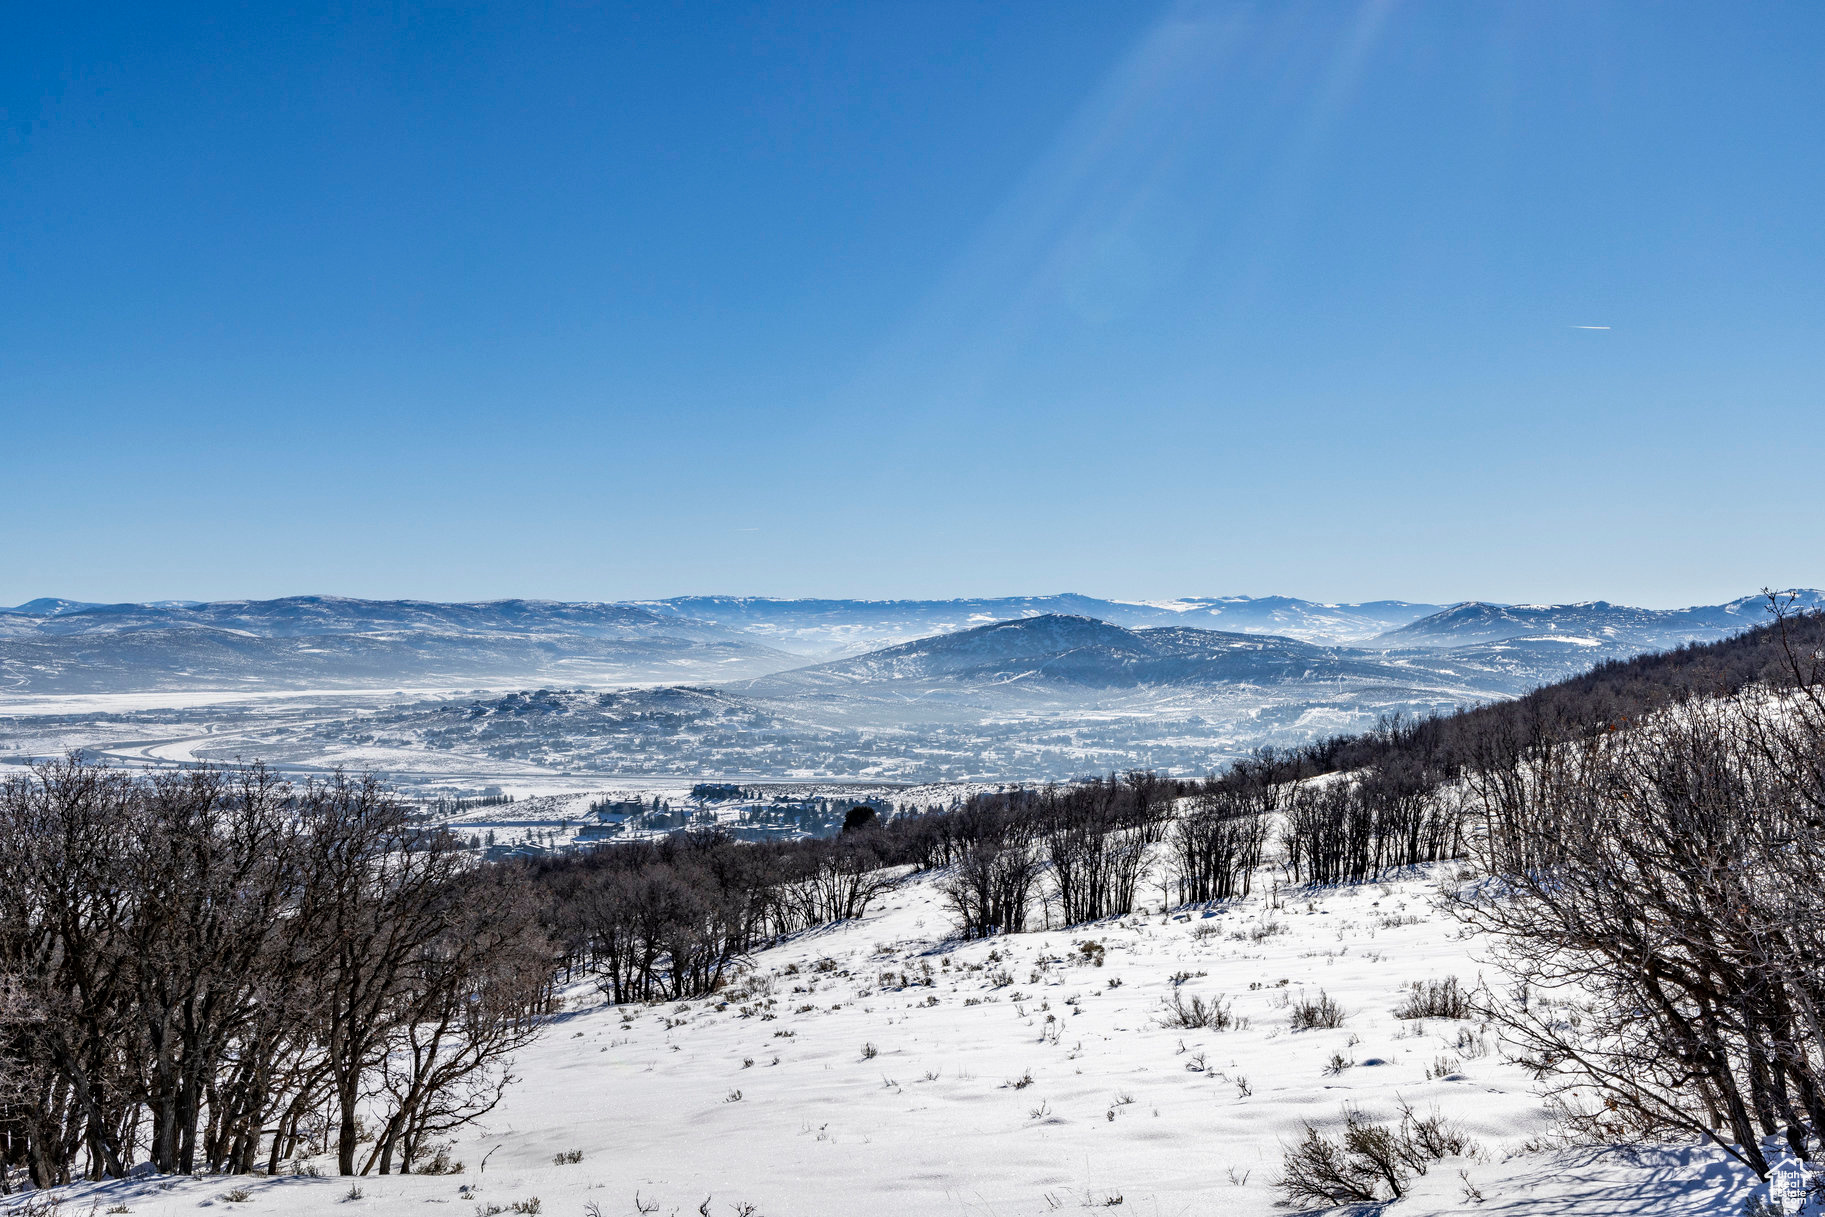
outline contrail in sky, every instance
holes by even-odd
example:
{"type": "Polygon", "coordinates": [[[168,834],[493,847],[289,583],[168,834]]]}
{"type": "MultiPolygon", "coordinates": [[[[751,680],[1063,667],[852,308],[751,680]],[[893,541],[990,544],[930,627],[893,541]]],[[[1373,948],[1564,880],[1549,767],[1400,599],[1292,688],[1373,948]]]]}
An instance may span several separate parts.
{"type": "Polygon", "coordinates": [[[1583,330],[1609,330],[1613,327],[1606,325],[1575,325],[1570,327],[1583,330]]]}

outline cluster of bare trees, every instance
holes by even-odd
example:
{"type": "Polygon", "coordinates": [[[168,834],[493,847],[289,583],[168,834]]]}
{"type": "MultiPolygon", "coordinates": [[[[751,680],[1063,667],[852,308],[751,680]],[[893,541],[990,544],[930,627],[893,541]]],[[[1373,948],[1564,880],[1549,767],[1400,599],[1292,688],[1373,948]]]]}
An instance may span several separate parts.
{"type": "Polygon", "coordinates": [[[1177,897],[1180,904],[1226,900],[1249,894],[1253,872],[1262,864],[1271,815],[1278,810],[1285,788],[1276,782],[1246,777],[1212,785],[1191,798],[1189,805],[1172,825],[1169,835],[1177,897]]]}
{"type": "Polygon", "coordinates": [[[901,856],[918,864],[952,868],[940,884],[959,930],[966,938],[1023,931],[1041,913],[1047,924],[1074,925],[1132,911],[1149,870],[1180,905],[1245,896],[1266,854],[1272,828],[1278,822],[1287,872],[1297,882],[1332,883],[1371,878],[1398,867],[1461,855],[1468,807],[1460,788],[1420,760],[1387,757],[1365,772],[1329,782],[1301,782],[1306,768],[1299,754],[1262,750],[1203,781],[1165,779],[1145,772],[1086,782],[981,795],[951,813],[894,820],[901,856]]]}
{"type": "Polygon", "coordinates": [[[1330,781],[1303,785],[1287,794],[1283,838],[1286,865],[1294,880],[1327,885],[1369,879],[1401,867],[1459,856],[1462,850],[1468,804],[1459,787],[1417,761],[1396,755],[1382,758],[1365,770],[1330,781]]]}
{"type": "Polygon", "coordinates": [[[1283,863],[1293,881],[1324,884],[1369,879],[1396,868],[1462,855],[1469,805],[1461,786],[1419,757],[1390,754],[1360,773],[1324,782],[1304,782],[1305,765],[1298,753],[1263,749],[1201,782],[1137,773],[1057,787],[1023,788],[977,797],[953,812],[894,820],[899,856],[922,865],[952,867],[940,884],[960,932],[969,937],[1021,931],[1040,913],[1047,924],[1074,925],[1132,911],[1150,869],[1165,895],[1183,905],[1246,896],[1278,823],[1283,863]]]}
{"type": "MultiPolygon", "coordinates": [[[[1024,931],[1036,911],[1042,911],[1048,924],[1078,924],[1132,911],[1147,872],[1152,847],[1160,843],[1174,824],[1173,801],[1202,786],[1138,771],[1120,777],[979,796],[928,826],[912,825],[906,830],[912,840],[931,838],[935,828],[940,847],[911,851],[955,864],[940,884],[960,933],[969,938],[1024,931]]],[[[1231,871],[1220,881],[1213,876],[1218,864],[1193,844],[1188,847],[1207,887],[1230,882],[1231,871]]],[[[1239,867],[1246,850],[1225,864],[1239,867]]],[[[1252,823],[1244,835],[1260,831],[1252,823]]]]}
{"type": "Polygon", "coordinates": [[[546,916],[561,950],[564,970],[593,975],[605,995],[616,1002],[701,996],[721,987],[746,954],[800,929],[863,915],[895,881],[899,853],[897,838],[871,827],[833,839],[771,844],[743,844],[715,831],[679,833],[658,841],[609,846],[584,854],[539,864],[530,874],[546,897],[546,916]]]}
{"type": "Polygon", "coordinates": [[[965,846],[953,872],[942,881],[940,889],[949,904],[959,933],[968,938],[986,937],[998,933],[1024,933],[1043,865],[1035,848],[1036,825],[1031,816],[1010,809],[990,833],[965,846]]]}
{"type": "Polygon", "coordinates": [[[510,1055],[535,1035],[551,1000],[552,957],[528,891],[503,871],[471,868],[447,837],[415,828],[402,807],[371,780],[336,779],[296,788],[260,768],[202,769],[144,779],[70,761],[0,785],[0,1097],[0,1169],[23,1167],[36,1187],[123,1173],[143,1154],[159,1171],[275,1171],[286,1157],[334,1148],[342,1173],[409,1171],[439,1136],[493,1107],[506,1083],[510,1055]]]}
{"type": "Polygon", "coordinates": [[[1517,989],[1494,1010],[1542,1074],[1569,1090],[1597,1088],[1604,1102],[1571,1113],[1609,1137],[1674,1128],[1714,1138],[1765,1174],[1759,1138],[1782,1133],[1796,1154],[1816,1154],[1825,1122],[1825,711],[1810,696],[1688,705],[1619,731],[1572,743],[1547,741],[1473,775],[1490,823],[1483,864],[1493,878],[1457,898],[1460,915],[1493,938],[1517,989]]]}
{"type": "Polygon", "coordinates": [[[1080,924],[1133,909],[1147,862],[1148,847],[1161,840],[1171,807],[1154,798],[1151,781],[1144,787],[1132,780],[1125,782],[1097,782],[1041,792],[1036,808],[1044,856],[1049,865],[1050,899],[1062,924],[1080,924]]]}
{"type": "Polygon", "coordinates": [[[1825,1137],[1825,708],[1816,661],[1793,648],[1786,681],[1724,699],[1695,699],[1666,707],[1635,723],[1568,741],[1542,732],[1530,741],[1491,735],[1468,773],[1488,826],[1477,852],[1487,879],[1457,895],[1458,913],[1495,942],[1515,988],[1491,1008],[1540,1074],[1562,1095],[1572,1118],[1606,1138],[1677,1131],[1711,1138],[1761,1173],[1769,1168],[1760,1141],[1778,1134],[1797,1155],[1817,1157],[1825,1137]]]}

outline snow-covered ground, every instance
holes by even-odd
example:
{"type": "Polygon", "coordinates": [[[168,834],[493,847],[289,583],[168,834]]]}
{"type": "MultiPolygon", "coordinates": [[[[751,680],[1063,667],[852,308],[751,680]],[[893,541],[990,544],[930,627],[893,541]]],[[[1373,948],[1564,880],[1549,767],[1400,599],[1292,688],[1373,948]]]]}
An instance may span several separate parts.
{"type": "Polygon", "coordinates": [[[1388,1214],[1690,1215],[1737,1212],[1754,1180],[1715,1150],[1685,1146],[1639,1150],[1550,1148],[1552,1124],[1526,1072],[1503,1058],[1495,1033],[1472,1022],[1397,1019],[1392,1013],[1411,981],[1479,975],[1478,947],[1430,902],[1451,867],[1394,881],[1318,892],[1280,888],[1262,871],[1253,897],[1221,910],[1162,916],[1157,891],[1148,912],[1092,925],[958,944],[932,879],[909,880],[864,919],[814,932],[755,956],[752,974],[716,1000],[611,1008],[587,985],[515,1069],[521,1079],[495,1113],[454,1148],[463,1173],[353,1180],[326,1177],[149,1179],[68,1188],[71,1202],[158,1216],[213,1206],[250,1212],[363,1214],[538,1212],[569,1217],[694,1214],[813,1217],[973,1214],[1013,1217],[1091,1206],[1154,1216],[1285,1212],[1274,1185],[1284,1148],[1308,1122],[1335,1127],[1348,1104],[1383,1119],[1405,1104],[1458,1122],[1480,1146],[1474,1157],[1437,1163],[1388,1214]],[[1222,1031],[1166,1028],[1163,1005],[1174,993],[1226,999],[1238,1025],[1222,1031]],[[1336,1030],[1291,1030],[1288,1004],[1324,991],[1348,1012],[1336,1030]]]}

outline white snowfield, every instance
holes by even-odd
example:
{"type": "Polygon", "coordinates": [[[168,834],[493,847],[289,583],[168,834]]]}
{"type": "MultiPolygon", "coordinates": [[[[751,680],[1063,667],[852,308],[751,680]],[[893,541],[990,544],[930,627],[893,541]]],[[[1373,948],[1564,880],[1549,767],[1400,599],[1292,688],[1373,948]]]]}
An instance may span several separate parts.
{"type": "Polygon", "coordinates": [[[570,1008],[516,1064],[520,1081],[486,1123],[454,1146],[463,1172],[436,1176],[140,1179],[64,1189],[72,1209],[187,1215],[204,1206],[244,1213],[626,1215],[748,1217],[1014,1216],[1093,1208],[1156,1216],[1287,1213],[1275,1184],[1283,1150],[1309,1122],[1331,1130],[1351,1104],[1377,1120],[1397,1116],[1401,1103],[1454,1120],[1478,1143],[1474,1156],[1437,1163],[1396,1203],[1345,1211],[1404,1214],[1680,1215],[1737,1214],[1755,1179],[1714,1148],[1549,1149],[1551,1121],[1527,1072],[1504,1059],[1495,1032],[1472,1022],[1394,1017],[1408,983],[1454,976],[1473,983],[1482,969],[1476,948],[1431,901],[1453,866],[1396,881],[1321,891],[1279,888],[1261,871],[1252,897],[1217,911],[1161,916],[1157,889],[1146,913],[1084,926],[957,944],[933,879],[909,879],[876,912],[757,954],[753,972],[714,1001],[609,1007],[589,985],[572,990],[570,1008]],[[1163,1027],[1164,1004],[1175,994],[1225,1000],[1236,1024],[1224,1030],[1163,1027]],[[1289,1004],[1325,992],[1346,1011],[1341,1028],[1293,1031],[1289,1004]]]}

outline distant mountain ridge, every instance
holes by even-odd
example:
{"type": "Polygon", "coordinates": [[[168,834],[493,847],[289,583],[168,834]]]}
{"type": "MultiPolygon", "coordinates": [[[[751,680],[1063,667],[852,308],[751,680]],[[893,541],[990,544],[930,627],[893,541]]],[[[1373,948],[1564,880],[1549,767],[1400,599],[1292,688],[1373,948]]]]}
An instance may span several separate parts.
{"type": "MultiPolygon", "coordinates": [[[[0,612],[0,694],[194,690],[726,683],[775,677],[800,689],[878,684],[894,672],[953,688],[971,681],[1075,682],[1082,687],[1289,679],[1284,673],[1324,670],[1343,680],[1396,673],[1434,685],[1514,692],[1614,657],[1728,636],[1765,619],[1760,596],[1678,610],[1639,609],[1602,602],[1551,606],[1385,601],[1331,605],[1287,597],[1222,597],[1130,602],[1064,595],[941,600],[790,600],[715,595],[620,603],[509,600],[453,603],[304,596],[252,601],[98,604],[46,597],[0,612]],[[1037,649],[969,658],[965,649],[1016,643],[1037,649]],[[1074,645],[1046,645],[1076,633],[1074,645]]],[[[1819,607],[1825,596],[1806,590],[1797,606],[1819,607]]]]}
{"type": "Polygon", "coordinates": [[[261,755],[279,764],[359,764],[432,778],[439,774],[555,771],[862,778],[885,781],[1059,777],[1139,765],[1201,773],[1262,744],[1291,744],[1371,726],[1386,714],[1421,715],[1509,698],[1616,658],[1741,631],[1765,619],[1757,597],[1685,610],[1641,610],[1600,602],[1569,606],[1457,605],[1323,605],[1287,599],[1117,602],[1063,596],[939,602],[787,602],[734,598],[612,605],[519,600],[461,604],[312,597],[202,604],[106,605],[40,601],[29,612],[0,611],[0,742],[46,754],[75,742],[109,744],[126,763],[261,755]],[[303,691],[306,695],[212,716],[144,707],[182,705],[158,695],[202,691],[303,691]],[[125,712],[31,708],[22,701],[62,693],[132,693],[125,712]],[[366,690],[373,704],[352,711],[332,692],[366,690]],[[1371,638],[1345,642],[1316,633],[1327,628],[1371,638]],[[1257,627],[1291,622],[1309,637],[1257,627]]]}
{"type": "Polygon", "coordinates": [[[234,630],[264,637],[279,637],[400,630],[483,633],[513,630],[535,633],[581,633],[620,637],[660,632],[673,636],[731,640],[729,632],[711,623],[651,611],[631,605],[513,599],[483,602],[380,601],[331,596],[295,596],[261,601],[181,602],[96,604],[46,598],[0,612],[0,633],[26,628],[55,633],[99,632],[134,629],[209,628],[234,630]],[[8,617],[34,619],[30,627],[19,621],[4,621],[8,617]]]}
{"type": "Polygon", "coordinates": [[[651,683],[731,679],[790,666],[794,658],[717,625],[624,605],[515,600],[456,604],[301,596],[265,601],[99,605],[45,599],[0,613],[0,693],[138,692],[204,688],[251,690],[524,683],[651,683]]]}
{"type": "MultiPolygon", "coordinates": [[[[1565,605],[1505,605],[1471,601],[1455,605],[1382,634],[1374,641],[1389,647],[1448,646],[1555,637],[1658,649],[1691,641],[1712,641],[1764,623],[1768,618],[1767,597],[1755,594],[1717,605],[1668,610],[1645,609],[1599,601],[1565,605]]],[[[1788,593],[1796,610],[1814,610],[1825,606],[1825,594],[1809,589],[1788,593]]]]}
{"type": "Polygon", "coordinates": [[[1383,601],[1354,604],[1329,604],[1288,597],[1197,597],[1163,601],[1123,601],[1066,593],[1041,596],[919,600],[778,599],[759,597],[703,596],[632,602],[648,609],[720,623],[784,649],[823,656],[836,651],[856,651],[995,622],[1044,615],[1082,616],[1132,628],[1179,626],[1281,635],[1310,641],[1361,642],[1445,608],[1438,604],[1383,601]]]}

